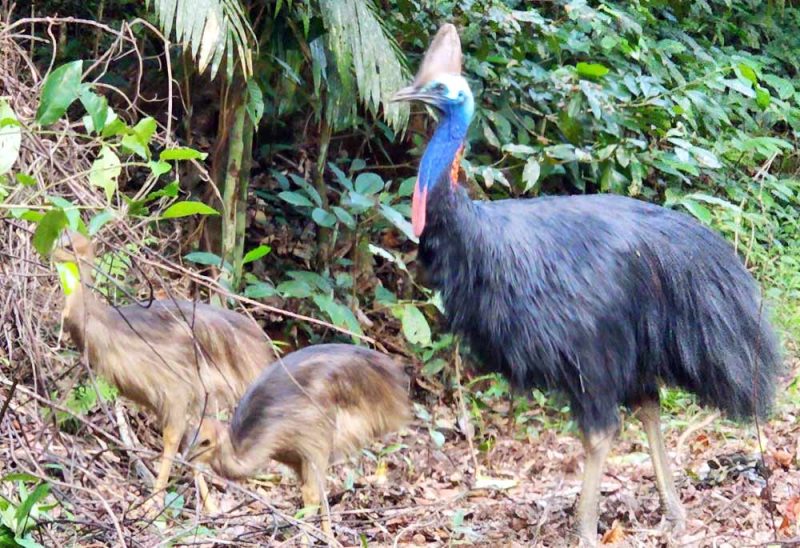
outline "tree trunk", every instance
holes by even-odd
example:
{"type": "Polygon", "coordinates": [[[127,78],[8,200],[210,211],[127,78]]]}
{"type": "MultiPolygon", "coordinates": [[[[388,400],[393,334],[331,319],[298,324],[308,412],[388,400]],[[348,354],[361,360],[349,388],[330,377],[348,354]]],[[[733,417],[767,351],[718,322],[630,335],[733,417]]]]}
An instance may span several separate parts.
{"type": "Polygon", "coordinates": [[[245,127],[246,111],[244,101],[240,100],[235,109],[228,142],[227,161],[223,193],[222,216],[222,258],[234,267],[232,273],[223,268],[221,280],[227,283],[232,290],[236,290],[242,271],[236,272],[236,264],[241,270],[241,256],[237,257],[237,251],[242,248],[237,241],[238,233],[238,213],[242,184],[241,177],[245,146],[248,142],[252,146],[252,136],[245,138],[245,127]]]}

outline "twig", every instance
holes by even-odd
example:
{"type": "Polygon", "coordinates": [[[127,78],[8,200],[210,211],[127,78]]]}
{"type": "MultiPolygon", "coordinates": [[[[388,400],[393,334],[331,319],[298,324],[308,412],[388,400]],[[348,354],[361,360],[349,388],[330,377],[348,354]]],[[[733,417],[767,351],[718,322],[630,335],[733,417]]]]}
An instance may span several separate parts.
{"type": "MultiPolygon", "coordinates": [[[[125,410],[121,400],[117,399],[114,406],[115,416],[120,436],[125,445],[129,447],[140,447],[141,443],[139,441],[131,431],[125,415],[125,410]]],[[[155,478],[141,459],[136,452],[130,452],[129,457],[132,461],[138,476],[151,488],[154,484],[155,478]]]]}
{"type": "Polygon", "coordinates": [[[702,420],[689,426],[681,435],[677,441],[675,449],[676,459],[682,460],[683,447],[686,443],[689,437],[696,432],[706,427],[720,417],[720,411],[715,411],[702,420]]]}

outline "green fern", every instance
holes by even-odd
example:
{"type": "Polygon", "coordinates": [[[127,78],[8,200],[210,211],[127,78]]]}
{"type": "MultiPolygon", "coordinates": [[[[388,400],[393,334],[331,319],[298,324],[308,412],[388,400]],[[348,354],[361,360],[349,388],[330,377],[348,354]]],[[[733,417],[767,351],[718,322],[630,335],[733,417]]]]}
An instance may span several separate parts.
{"type": "Polygon", "coordinates": [[[327,31],[325,43],[337,65],[335,74],[328,73],[329,98],[334,104],[329,103],[328,114],[330,120],[331,116],[353,108],[354,81],[360,99],[371,111],[376,112],[382,107],[386,121],[395,128],[403,127],[407,121],[408,109],[406,105],[388,102],[392,93],[407,84],[409,72],[396,42],[385,32],[383,24],[371,0],[320,0],[319,4],[324,25],[327,31]]]}
{"type": "MultiPolygon", "coordinates": [[[[252,51],[256,42],[252,28],[239,0],[152,0],[152,7],[162,28],[167,36],[171,35],[174,27],[176,41],[184,44],[196,61],[199,72],[203,73],[210,63],[212,79],[216,74],[225,55],[227,74],[230,79],[233,75],[234,67],[238,64],[246,80],[253,72],[252,51]],[[234,61],[234,53],[238,59],[234,61]]],[[[146,0],[146,5],[150,8],[151,0],[146,0]]]]}

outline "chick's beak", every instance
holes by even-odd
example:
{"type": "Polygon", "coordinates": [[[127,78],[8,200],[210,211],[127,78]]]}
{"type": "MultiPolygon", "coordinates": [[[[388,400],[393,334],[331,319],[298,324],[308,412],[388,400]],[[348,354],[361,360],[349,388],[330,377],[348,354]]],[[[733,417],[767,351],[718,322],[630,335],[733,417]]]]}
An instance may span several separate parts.
{"type": "Polygon", "coordinates": [[[436,95],[426,92],[414,85],[412,85],[401,89],[394,93],[390,100],[392,102],[400,102],[421,101],[432,105],[436,105],[438,101],[438,97],[436,95]]]}

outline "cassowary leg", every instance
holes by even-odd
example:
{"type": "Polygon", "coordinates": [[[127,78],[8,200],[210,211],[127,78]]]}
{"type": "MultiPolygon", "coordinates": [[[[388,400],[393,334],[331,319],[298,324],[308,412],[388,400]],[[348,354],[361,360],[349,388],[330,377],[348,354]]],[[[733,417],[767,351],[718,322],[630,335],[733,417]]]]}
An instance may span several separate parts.
{"type": "Polygon", "coordinates": [[[183,428],[172,425],[168,423],[164,426],[162,434],[163,440],[163,451],[158,473],[154,488],[155,492],[159,493],[165,489],[168,483],[171,470],[174,458],[177,453],[183,433],[183,428]]]}
{"type": "MultiPolygon", "coordinates": [[[[301,468],[300,478],[301,480],[301,490],[304,507],[318,507],[307,515],[316,515],[318,509],[322,504],[325,496],[324,489],[323,462],[316,463],[308,459],[304,459],[301,468]]],[[[333,540],[333,535],[330,520],[330,516],[326,503],[321,521],[322,530],[329,540],[333,540]]]]}
{"type": "Polygon", "coordinates": [[[657,486],[667,519],[675,530],[683,529],[686,517],[679,495],[675,487],[673,477],[664,445],[660,422],[660,408],[658,400],[648,399],[642,403],[638,413],[648,439],[652,461],[655,473],[657,486]]]}
{"type": "Polygon", "coordinates": [[[600,487],[605,461],[615,435],[616,429],[605,432],[601,432],[584,435],[583,443],[585,451],[584,476],[576,517],[578,534],[582,540],[592,546],[596,544],[599,505],[600,487]]]}
{"type": "Polygon", "coordinates": [[[218,514],[218,508],[214,500],[210,495],[209,489],[204,477],[199,471],[195,471],[194,474],[195,483],[197,487],[203,507],[208,514],[218,514]]]}

